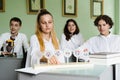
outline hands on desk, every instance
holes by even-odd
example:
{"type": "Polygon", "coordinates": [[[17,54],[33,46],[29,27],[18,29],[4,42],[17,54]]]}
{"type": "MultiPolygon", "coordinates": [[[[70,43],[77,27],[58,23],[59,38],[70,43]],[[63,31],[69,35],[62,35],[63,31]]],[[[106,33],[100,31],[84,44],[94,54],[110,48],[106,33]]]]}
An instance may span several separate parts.
{"type": "Polygon", "coordinates": [[[16,56],[16,53],[5,52],[3,51],[2,50],[1,55],[6,56],[6,55],[9,56],[16,56]]]}
{"type": "Polygon", "coordinates": [[[9,52],[5,52],[1,51],[1,55],[8,55],[12,53],[9,52]]]}
{"type": "Polygon", "coordinates": [[[49,58],[48,64],[60,64],[60,63],[56,57],[56,56],[53,55],[50,59],[49,58]]]}

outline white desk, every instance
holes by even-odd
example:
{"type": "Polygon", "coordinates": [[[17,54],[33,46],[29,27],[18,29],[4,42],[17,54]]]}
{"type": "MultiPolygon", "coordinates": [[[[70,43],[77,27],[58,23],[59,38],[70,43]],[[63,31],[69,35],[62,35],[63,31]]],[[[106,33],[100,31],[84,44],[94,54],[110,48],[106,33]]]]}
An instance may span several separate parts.
{"type": "MultiPolygon", "coordinates": [[[[99,65],[93,65],[91,68],[89,65],[87,69],[87,67],[83,67],[79,66],[81,67],[67,68],[62,68],[54,69],[39,73],[35,74],[37,73],[34,74],[34,70],[33,73],[28,73],[23,71],[28,68],[20,69],[16,72],[18,72],[18,80],[112,80],[112,69],[111,71],[112,67],[111,66],[99,65]]],[[[31,69],[33,69],[32,67],[31,69]]]]}
{"type": "Polygon", "coordinates": [[[36,72],[34,69],[30,68],[32,69],[31,72],[32,73],[23,72],[27,69],[26,68],[21,70],[21,69],[17,71],[18,73],[18,80],[120,80],[119,73],[120,75],[120,57],[115,57],[117,58],[106,59],[102,60],[104,59],[91,59],[89,60],[95,64],[92,68],[85,68],[87,67],[83,68],[79,67],[71,68],[58,69],[50,70],[43,72],[39,73],[39,69],[37,73],[36,72]]]}
{"type": "Polygon", "coordinates": [[[120,71],[120,56],[116,57],[106,59],[94,58],[90,58],[90,61],[95,64],[101,65],[112,66],[113,70],[112,68],[113,72],[113,80],[120,80],[120,75],[119,77],[120,71]]]}

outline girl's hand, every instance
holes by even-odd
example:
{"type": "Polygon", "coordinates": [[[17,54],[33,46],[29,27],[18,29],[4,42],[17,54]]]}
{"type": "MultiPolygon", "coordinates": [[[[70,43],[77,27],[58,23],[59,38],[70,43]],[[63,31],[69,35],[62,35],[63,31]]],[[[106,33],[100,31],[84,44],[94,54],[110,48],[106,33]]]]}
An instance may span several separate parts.
{"type": "Polygon", "coordinates": [[[56,57],[54,56],[53,56],[50,58],[48,63],[51,64],[60,64],[60,63],[56,57]]]}

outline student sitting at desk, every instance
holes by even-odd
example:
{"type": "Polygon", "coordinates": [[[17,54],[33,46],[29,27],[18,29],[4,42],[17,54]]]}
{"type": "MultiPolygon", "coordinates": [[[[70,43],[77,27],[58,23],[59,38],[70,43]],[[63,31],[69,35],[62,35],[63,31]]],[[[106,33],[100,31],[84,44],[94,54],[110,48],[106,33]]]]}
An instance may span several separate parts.
{"type": "MultiPolygon", "coordinates": [[[[29,52],[30,55],[29,56],[31,57],[30,66],[34,65],[35,64],[48,63],[48,59],[46,58],[44,54],[46,50],[47,51],[52,51],[52,52],[54,55],[54,51],[57,50],[59,50],[59,45],[58,40],[55,34],[54,29],[54,23],[52,14],[45,9],[41,9],[37,16],[36,29],[35,35],[31,36],[30,43],[30,52],[29,50],[30,54],[29,52]],[[41,57],[42,54],[42,59],[41,57]]],[[[49,64],[57,64],[64,63],[64,56],[57,57],[53,55],[52,57],[49,60],[49,64]]],[[[28,65],[25,66],[27,67],[29,66],[29,60],[28,61],[26,64],[28,64],[28,65]]]]}
{"type": "Polygon", "coordinates": [[[97,17],[94,22],[94,25],[98,27],[97,28],[100,34],[91,38],[85,42],[82,46],[77,49],[81,50],[87,48],[90,52],[91,53],[106,52],[120,52],[120,44],[119,46],[120,40],[120,36],[119,35],[115,35],[111,33],[110,29],[111,29],[113,25],[113,21],[112,20],[109,16],[105,15],[101,15],[97,17]]]}
{"type": "MultiPolygon", "coordinates": [[[[63,51],[67,49],[72,51],[73,50],[79,47],[83,44],[84,40],[82,34],[80,32],[77,22],[73,19],[68,19],[66,22],[64,29],[64,32],[61,37],[61,45],[60,43],[61,48],[63,51]]],[[[75,59],[74,55],[73,55],[69,58],[70,62],[76,62],[76,57],[75,59]]]]}
{"type": "Polygon", "coordinates": [[[2,56],[7,55],[13,54],[15,56],[19,57],[23,57],[23,47],[24,49],[24,50],[26,53],[29,46],[27,38],[25,34],[21,33],[19,33],[20,27],[21,29],[22,22],[18,17],[14,17],[10,19],[10,24],[9,22],[10,28],[10,32],[5,33],[1,34],[0,39],[0,49],[3,48],[3,51],[0,51],[0,55],[4,55],[2,56]]]}

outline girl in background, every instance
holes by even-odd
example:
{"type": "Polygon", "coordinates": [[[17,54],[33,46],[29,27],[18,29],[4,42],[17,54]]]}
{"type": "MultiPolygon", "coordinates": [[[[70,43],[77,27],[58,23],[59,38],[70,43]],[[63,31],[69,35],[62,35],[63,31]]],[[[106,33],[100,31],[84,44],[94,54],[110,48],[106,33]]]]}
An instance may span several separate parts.
{"type": "MultiPolygon", "coordinates": [[[[67,50],[71,50],[72,51],[77,48],[81,46],[83,44],[84,40],[81,33],[80,32],[79,28],[76,21],[73,19],[68,19],[66,22],[64,29],[64,33],[62,34],[61,41],[61,45],[60,43],[61,47],[61,48],[63,51],[67,49],[67,50]]],[[[69,59],[70,62],[75,62],[76,60],[73,54],[69,59]]]]}

